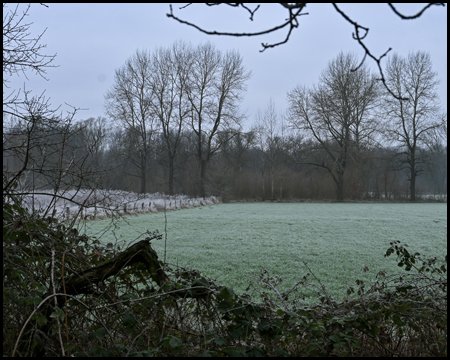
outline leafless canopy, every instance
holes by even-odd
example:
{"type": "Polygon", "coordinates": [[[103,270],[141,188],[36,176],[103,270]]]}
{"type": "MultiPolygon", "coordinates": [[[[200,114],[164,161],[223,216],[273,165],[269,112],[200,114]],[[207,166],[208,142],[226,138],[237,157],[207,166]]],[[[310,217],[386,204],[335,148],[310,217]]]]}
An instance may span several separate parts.
{"type": "Polygon", "coordinates": [[[298,86],[288,93],[289,109],[288,121],[292,128],[303,132],[317,142],[319,151],[309,150],[320,154],[314,161],[305,163],[323,168],[330,174],[337,187],[337,201],[342,201],[344,196],[343,192],[344,174],[350,159],[357,159],[365,143],[369,145],[377,127],[375,110],[378,96],[377,82],[366,66],[360,66],[358,71],[353,72],[350,70],[356,66],[357,62],[355,55],[340,53],[337,58],[333,60],[322,74],[319,84],[313,90],[298,86]]]}
{"type": "MultiPolygon", "coordinates": [[[[288,31],[284,40],[279,42],[270,44],[266,43],[262,43],[262,52],[267,49],[271,48],[287,43],[293,30],[298,27],[299,23],[298,18],[304,15],[310,15],[303,11],[308,3],[279,3],[287,12],[287,18],[281,24],[262,31],[249,33],[237,32],[220,32],[212,30],[206,30],[193,23],[181,19],[173,14],[172,4],[170,7],[170,12],[167,16],[183,24],[191,26],[208,35],[220,35],[235,36],[239,37],[244,36],[255,36],[268,34],[282,29],[287,27],[288,31]]],[[[380,56],[374,55],[367,46],[364,41],[369,32],[369,28],[359,24],[338,7],[336,3],[332,3],[335,10],[349,23],[355,28],[352,34],[353,39],[357,41],[364,50],[364,55],[362,61],[351,71],[355,71],[362,66],[367,56],[374,60],[379,68],[380,80],[392,96],[398,99],[397,95],[387,86],[381,65],[381,61],[392,49],[390,48],[380,56]]],[[[402,13],[395,8],[393,4],[389,3],[388,6],[400,19],[405,20],[417,19],[429,8],[434,5],[445,6],[445,3],[430,3],[425,6],[416,14],[408,15],[402,13]]],[[[250,19],[252,22],[256,12],[260,7],[258,4],[253,10],[242,3],[227,3],[225,4],[234,7],[241,7],[250,14],[250,19]]],[[[219,3],[207,3],[206,5],[211,6],[220,5],[219,3]]],[[[179,8],[182,9],[192,4],[189,4],[179,8]]],[[[406,97],[402,100],[408,100],[406,97]]]]}
{"type": "MultiPolygon", "coordinates": [[[[3,70],[4,74],[11,75],[21,72],[26,76],[26,71],[31,70],[44,77],[46,67],[53,67],[56,65],[50,65],[56,55],[48,55],[42,54],[42,50],[47,46],[41,43],[41,39],[46,30],[37,36],[31,36],[29,29],[32,23],[24,23],[26,16],[28,16],[30,5],[20,14],[19,11],[19,4],[12,10],[8,11],[7,5],[3,3],[3,70]]],[[[7,82],[4,76],[3,83],[7,82]]]]}

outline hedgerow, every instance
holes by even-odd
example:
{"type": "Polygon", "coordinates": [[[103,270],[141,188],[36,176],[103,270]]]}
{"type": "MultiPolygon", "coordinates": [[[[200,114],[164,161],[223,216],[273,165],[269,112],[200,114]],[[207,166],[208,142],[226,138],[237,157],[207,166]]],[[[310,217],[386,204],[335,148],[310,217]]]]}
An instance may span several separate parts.
{"type": "Polygon", "coordinates": [[[278,286],[282,279],[262,269],[259,277],[250,282],[248,289],[258,294],[258,300],[246,293],[237,295],[231,287],[222,286],[199,271],[161,263],[151,246],[151,240],[160,236],[157,232],[126,249],[114,248],[112,244],[104,245],[94,237],[87,237],[51,217],[41,218],[23,208],[19,202],[3,202],[3,356],[354,356],[447,356],[447,258],[431,258],[409,251],[406,244],[392,241],[384,256],[396,255],[398,264],[404,272],[392,276],[381,271],[372,285],[357,279],[355,286],[349,287],[345,301],[335,301],[307,265],[308,272],[288,291],[280,292],[278,286]],[[317,301],[312,304],[303,302],[305,291],[317,293],[317,301]]]}

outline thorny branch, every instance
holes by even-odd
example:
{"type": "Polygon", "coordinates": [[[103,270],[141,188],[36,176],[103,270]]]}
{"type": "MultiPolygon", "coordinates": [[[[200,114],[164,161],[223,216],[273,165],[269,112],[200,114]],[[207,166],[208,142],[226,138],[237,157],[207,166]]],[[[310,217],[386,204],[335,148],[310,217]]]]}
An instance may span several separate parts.
{"type": "MultiPolygon", "coordinates": [[[[272,48],[287,43],[293,30],[299,26],[297,16],[308,15],[308,13],[302,13],[302,10],[306,7],[307,3],[296,3],[292,4],[284,3],[280,3],[281,6],[288,10],[288,17],[282,24],[262,31],[249,33],[241,32],[222,32],[206,30],[193,23],[183,20],[173,14],[172,4],[170,7],[170,12],[166,15],[181,23],[193,27],[202,32],[209,35],[220,35],[241,37],[242,36],[257,36],[271,33],[286,27],[290,28],[284,40],[277,43],[270,44],[266,43],[262,43],[263,49],[259,51],[262,52],[268,48],[272,48]]],[[[333,2],[334,9],[348,22],[354,26],[355,31],[352,35],[354,40],[356,40],[364,50],[364,55],[360,64],[351,71],[357,71],[363,64],[367,56],[373,59],[376,63],[378,67],[380,75],[379,79],[390,94],[397,99],[407,101],[410,99],[398,96],[387,86],[381,65],[381,61],[392,49],[391,47],[379,57],[373,55],[363,41],[369,32],[369,28],[360,25],[346,14],[333,2]]],[[[418,12],[412,15],[406,15],[401,13],[394,7],[392,3],[387,3],[392,11],[403,20],[417,19],[429,8],[434,5],[445,6],[445,3],[430,3],[425,6],[418,12]]],[[[259,4],[253,11],[243,3],[224,3],[233,7],[241,7],[249,12],[251,22],[256,12],[260,7],[259,4]]],[[[205,3],[210,6],[220,5],[220,3],[205,3]]],[[[190,3],[178,9],[183,9],[192,4],[190,3]]]]}
{"type": "MultiPolygon", "coordinates": [[[[303,15],[308,15],[308,13],[301,13],[301,12],[306,4],[299,4],[303,6],[298,7],[288,6],[288,4],[283,4],[288,9],[289,13],[289,17],[285,22],[278,26],[260,32],[248,33],[241,33],[210,31],[204,29],[194,24],[176,17],[173,13],[172,5],[170,5],[170,14],[167,14],[167,16],[183,24],[189,25],[206,34],[211,35],[221,35],[241,37],[244,36],[255,36],[267,34],[281,29],[289,25],[289,30],[285,40],[275,44],[267,44],[262,43],[263,49],[259,52],[263,52],[265,49],[278,46],[287,42],[294,28],[298,27],[298,22],[297,17],[303,15]]],[[[240,5],[250,13],[250,20],[254,21],[253,20],[254,13],[260,8],[259,4],[253,11],[251,10],[243,4],[238,3],[236,4],[226,4],[234,7],[238,7],[240,5]]],[[[215,4],[207,3],[208,6],[218,5],[220,4],[215,4]]],[[[189,4],[179,9],[186,8],[189,4]]]]}

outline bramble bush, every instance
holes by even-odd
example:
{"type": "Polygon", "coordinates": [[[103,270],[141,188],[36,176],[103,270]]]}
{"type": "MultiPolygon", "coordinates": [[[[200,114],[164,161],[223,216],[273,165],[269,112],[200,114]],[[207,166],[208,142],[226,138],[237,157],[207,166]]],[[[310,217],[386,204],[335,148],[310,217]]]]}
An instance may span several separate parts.
{"type": "Polygon", "coordinates": [[[297,356],[447,356],[447,259],[430,258],[409,251],[407,245],[393,240],[384,256],[396,255],[398,264],[404,271],[396,276],[380,272],[372,285],[359,280],[348,289],[346,300],[336,303],[306,263],[307,272],[289,291],[280,292],[277,288],[282,279],[262,269],[259,278],[252,280],[248,287],[260,295],[257,302],[248,294],[237,295],[231,288],[220,285],[200,272],[158,262],[169,280],[156,285],[148,267],[138,262],[125,266],[113,276],[91,284],[88,292],[75,295],[59,292],[71,277],[82,276],[86,269],[99,267],[117,256],[122,250],[110,244],[103,246],[98,239],[83,235],[50,217],[44,218],[31,214],[20,205],[20,200],[3,201],[3,356],[297,356]],[[303,302],[305,291],[317,293],[317,301],[311,305],[303,302]]]}

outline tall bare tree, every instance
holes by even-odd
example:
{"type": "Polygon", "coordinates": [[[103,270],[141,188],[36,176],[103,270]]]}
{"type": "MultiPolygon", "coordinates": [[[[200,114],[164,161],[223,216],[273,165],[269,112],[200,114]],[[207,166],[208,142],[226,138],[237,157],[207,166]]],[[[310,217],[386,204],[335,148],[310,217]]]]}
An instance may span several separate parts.
{"type": "Polygon", "coordinates": [[[416,201],[416,178],[424,169],[424,159],[419,155],[420,146],[425,146],[428,137],[433,130],[444,125],[446,121],[446,116],[442,115],[438,96],[436,92],[439,81],[437,73],[433,71],[430,55],[425,52],[419,51],[410,54],[405,58],[395,54],[389,59],[386,69],[387,82],[398,98],[385,95],[384,102],[385,115],[390,121],[386,130],[387,137],[393,142],[399,145],[398,152],[403,156],[402,167],[408,169],[409,179],[410,201],[416,201]]]}
{"type": "Polygon", "coordinates": [[[131,174],[140,178],[140,192],[144,194],[147,190],[147,167],[149,155],[152,148],[152,138],[158,124],[152,109],[152,102],[154,95],[151,72],[152,57],[150,51],[141,51],[137,50],[135,54],[127,60],[124,66],[116,70],[115,75],[114,83],[112,87],[105,96],[105,109],[107,114],[113,119],[124,126],[127,131],[127,139],[130,143],[128,147],[129,152],[125,154],[138,170],[138,174],[131,174]]]}
{"type": "MultiPolygon", "coordinates": [[[[265,168],[266,162],[269,166],[269,180],[271,192],[271,199],[274,199],[274,174],[276,162],[276,155],[279,149],[281,138],[281,122],[279,114],[278,115],[274,101],[270,99],[264,111],[258,110],[255,121],[255,132],[257,135],[258,143],[265,159],[260,165],[265,168]]],[[[263,193],[263,197],[265,197],[264,192],[264,169],[262,168],[263,193]]]]}
{"type": "Polygon", "coordinates": [[[185,43],[177,42],[167,49],[160,48],[155,51],[152,58],[152,74],[151,78],[154,95],[151,102],[154,115],[159,119],[160,124],[165,142],[169,165],[169,171],[168,184],[169,194],[173,195],[174,189],[175,158],[177,155],[182,133],[187,118],[190,113],[190,108],[187,97],[188,78],[192,64],[193,49],[185,43]]]}
{"type": "Polygon", "coordinates": [[[221,142],[215,142],[218,132],[239,126],[242,117],[239,113],[238,104],[245,89],[245,83],[251,73],[246,71],[243,65],[241,56],[235,51],[229,51],[224,55],[209,42],[196,48],[190,74],[187,95],[191,109],[191,126],[196,135],[197,145],[197,155],[199,166],[200,196],[206,196],[205,179],[207,165],[213,155],[220,147],[221,142]]]}
{"type": "Polygon", "coordinates": [[[297,87],[288,93],[289,109],[289,121],[292,127],[305,132],[316,143],[315,149],[311,149],[311,153],[317,156],[311,160],[306,160],[304,163],[321,167],[329,173],[336,185],[337,201],[344,201],[344,175],[352,152],[356,151],[364,141],[368,141],[375,132],[375,122],[372,113],[378,97],[378,89],[375,77],[371,75],[367,67],[361,65],[357,71],[352,71],[358,63],[354,55],[340,53],[328,66],[321,76],[318,86],[311,90],[304,87],[297,87]]]}

